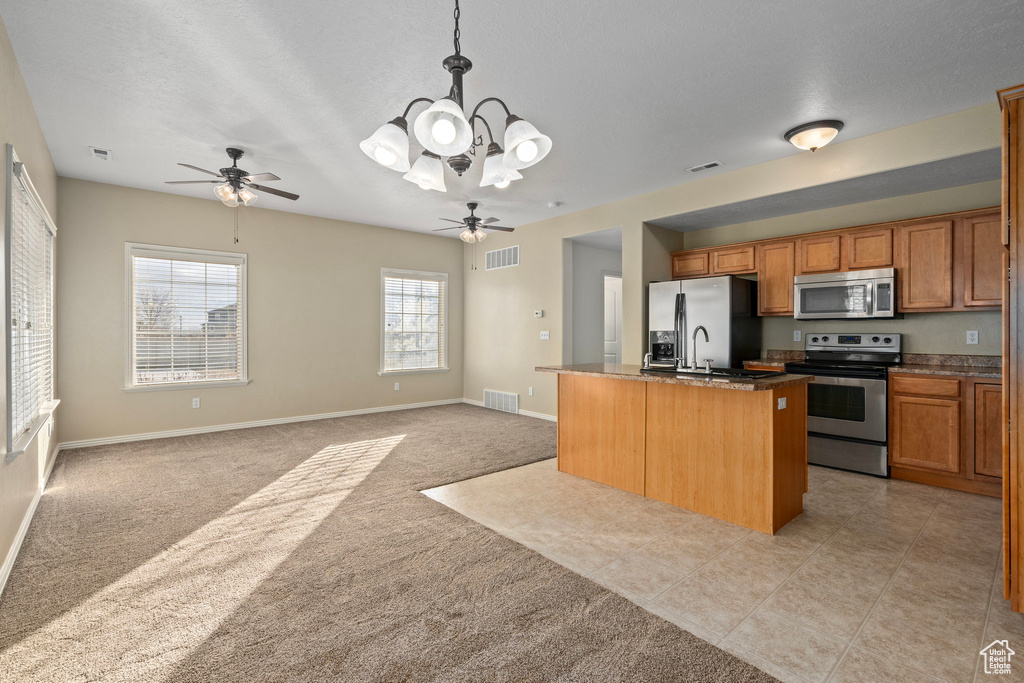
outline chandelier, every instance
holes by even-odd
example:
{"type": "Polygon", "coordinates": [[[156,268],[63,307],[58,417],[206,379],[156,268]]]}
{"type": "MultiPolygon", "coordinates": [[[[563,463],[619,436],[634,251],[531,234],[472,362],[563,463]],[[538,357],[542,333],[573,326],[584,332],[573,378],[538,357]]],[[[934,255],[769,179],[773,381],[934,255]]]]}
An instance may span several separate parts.
{"type": "Polygon", "coordinates": [[[442,159],[461,177],[472,165],[471,155],[476,156],[477,147],[483,145],[483,135],[476,136],[476,121],[483,124],[489,139],[484,160],[480,187],[493,186],[500,189],[523,177],[519,171],[534,165],[544,158],[551,149],[551,140],[526,121],[513,114],[501,99],[492,96],[479,102],[469,117],[465,116],[463,77],[472,67],[471,60],[461,55],[459,20],[460,16],[459,0],[455,1],[454,53],[443,60],[442,64],[452,77],[452,86],[447,96],[437,100],[420,97],[410,102],[402,115],[381,126],[367,139],[360,143],[361,150],[373,160],[387,168],[404,173],[403,178],[426,190],[446,191],[442,159]],[[505,111],[504,149],[495,141],[489,123],[477,112],[487,102],[497,102],[505,111]],[[416,139],[425,149],[411,167],[409,159],[409,138],[407,117],[413,106],[421,102],[430,103],[417,117],[412,128],[416,139]]]}

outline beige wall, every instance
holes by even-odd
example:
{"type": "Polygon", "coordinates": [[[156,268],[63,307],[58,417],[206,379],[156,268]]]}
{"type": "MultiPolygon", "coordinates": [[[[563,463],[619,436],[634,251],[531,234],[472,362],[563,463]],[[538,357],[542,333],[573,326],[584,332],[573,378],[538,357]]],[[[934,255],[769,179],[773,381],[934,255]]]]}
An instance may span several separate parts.
{"type": "Polygon", "coordinates": [[[61,378],[61,440],[65,442],[439,400],[461,398],[463,382],[462,241],[251,207],[239,209],[240,244],[232,244],[232,211],[219,202],[61,178],[59,198],[63,219],[58,245],[58,326],[63,332],[57,367],[61,378]],[[249,386],[218,387],[136,392],[125,392],[125,242],[135,242],[247,253],[249,386]],[[449,372],[378,377],[381,328],[380,269],[386,267],[449,273],[449,372]],[[202,408],[191,409],[191,398],[200,397],[202,408]]]}
{"type": "Polygon", "coordinates": [[[480,400],[484,387],[520,393],[520,409],[552,415],[556,413],[556,384],[554,376],[534,372],[534,366],[560,363],[562,355],[562,239],[621,226],[623,234],[624,363],[639,363],[644,349],[645,283],[666,277],[670,266],[662,236],[644,223],[673,215],[996,148],[1001,144],[999,107],[994,103],[829,146],[814,153],[795,153],[775,161],[744,168],[526,225],[509,234],[493,234],[485,244],[487,249],[521,244],[521,267],[493,271],[469,271],[467,258],[465,312],[466,332],[465,397],[480,400]],[[543,319],[534,319],[531,312],[539,307],[549,312],[543,319]],[[552,332],[549,342],[538,339],[541,329],[552,332]],[[534,396],[527,396],[530,385],[536,390],[534,396]]]}
{"type": "MultiPolygon", "coordinates": [[[[0,20],[0,152],[6,160],[6,144],[13,145],[52,217],[57,221],[57,175],[5,28],[0,20]]],[[[12,556],[13,544],[41,482],[48,460],[52,457],[56,440],[47,437],[48,427],[44,427],[39,437],[28,445],[26,452],[10,463],[0,456],[0,572],[12,556]]],[[[6,445],[6,410],[0,410],[0,437],[6,445]]],[[[0,379],[0,405],[6,405],[6,381],[0,379]]],[[[6,189],[0,192],[0,215],[6,215],[6,189]]],[[[8,170],[4,161],[0,179],[6,188],[8,170]]],[[[3,357],[0,353],[0,378],[6,375],[3,357]]],[[[0,272],[6,263],[5,257],[0,259],[0,272]]],[[[1,334],[6,335],[6,326],[0,325],[1,334]]]]}

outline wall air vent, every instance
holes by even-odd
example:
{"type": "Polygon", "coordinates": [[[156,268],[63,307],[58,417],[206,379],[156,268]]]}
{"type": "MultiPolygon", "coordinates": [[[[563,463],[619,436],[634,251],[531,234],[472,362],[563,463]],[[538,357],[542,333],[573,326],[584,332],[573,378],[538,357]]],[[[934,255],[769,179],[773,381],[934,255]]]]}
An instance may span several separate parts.
{"type": "Polygon", "coordinates": [[[112,156],[110,150],[103,149],[90,146],[89,149],[91,157],[104,161],[110,161],[112,156]]]}
{"type": "Polygon", "coordinates": [[[490,390],[484,389],[484,407],[510,413],[518,414],[518,394],[490,390]]]}
{"type": "Polygon", "coordinates": [[[720,167],[723,165],[721,162],[716,161],[712,161],[707,163],[691,167],[686,170],[692,173],[697,173],[720,167]]]}
{"type": "Polygon", "coordinates": [[[485,253],[485,270],[490,270],[515,266],[519,266],[519,245],[516,245],[500,249],[489,251],[485,253]]]}

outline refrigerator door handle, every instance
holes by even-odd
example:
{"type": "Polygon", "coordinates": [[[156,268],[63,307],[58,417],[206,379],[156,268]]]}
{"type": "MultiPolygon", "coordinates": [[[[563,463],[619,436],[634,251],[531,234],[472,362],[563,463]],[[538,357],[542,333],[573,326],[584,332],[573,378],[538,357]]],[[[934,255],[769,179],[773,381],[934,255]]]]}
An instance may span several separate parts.
{"type": "Polygon", "coordinates": [[[676,295],[675,308],[675,333],[676,341],[675,352],[676,370],[684,369],[686,365],[686,348],[685,344],[686,326],[686,297],[685,293],[679,293],[676,295]]]}

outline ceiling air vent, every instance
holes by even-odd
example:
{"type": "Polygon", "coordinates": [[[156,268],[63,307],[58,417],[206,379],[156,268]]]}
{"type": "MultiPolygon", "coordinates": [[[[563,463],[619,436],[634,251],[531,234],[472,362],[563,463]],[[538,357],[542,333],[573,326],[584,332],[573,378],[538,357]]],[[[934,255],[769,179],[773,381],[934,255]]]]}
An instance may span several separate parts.
{"type": "Polygon", "coordinates": [[[91,157],[104,161],[111,160],[112,155],[110,150],[103,149],[90,146],[89,148],[91,157]]]}
{"type": "Polygon", "coordinates": [[[691,167],[686,170],[692,173],[697,173],[716,168],[721,167],[723,164],[717,161],[713,161],[704,164],[691,167]]]}
{"type": "Polygon", "coordinates": [[[515,266],[519,266],[519,245],[516,245],[500,249],[489,251],[485,253],[485,270],[490,270],[515,266]]]}

